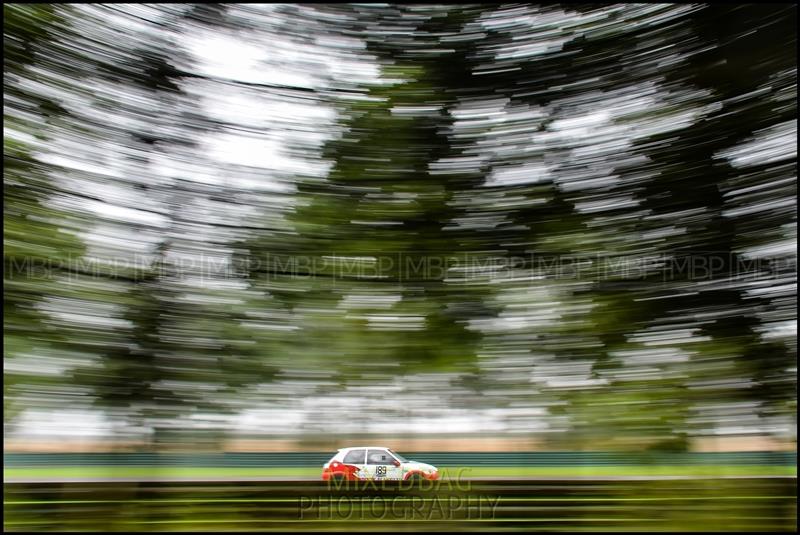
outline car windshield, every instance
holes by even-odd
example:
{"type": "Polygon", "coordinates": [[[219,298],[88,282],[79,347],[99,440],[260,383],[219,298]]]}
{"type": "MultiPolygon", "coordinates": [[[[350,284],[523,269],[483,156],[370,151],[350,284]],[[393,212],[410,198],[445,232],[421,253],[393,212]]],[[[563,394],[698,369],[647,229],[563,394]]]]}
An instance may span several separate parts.
{"type": "Polygon", "coordinates": [[[390,453],[400,461],[403,462],[408,462],[408,460],[403,457],[393,450],[388,450],[390,453]]]}

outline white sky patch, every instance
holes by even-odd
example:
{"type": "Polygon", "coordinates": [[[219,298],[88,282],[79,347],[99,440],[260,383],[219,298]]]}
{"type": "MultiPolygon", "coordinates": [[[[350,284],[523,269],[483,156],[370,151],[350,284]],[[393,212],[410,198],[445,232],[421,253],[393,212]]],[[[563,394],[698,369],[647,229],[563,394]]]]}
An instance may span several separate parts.
{"type": "Polygon", "coordinates": [[[368,314],[366,315],[347,315],[346,318],[351,318],[366,319],[370,329],[379,331],[386,330],[390,331],[409,330],[420,330],[424,329],[426,322],[426,317],[418,315],[398,315],[376,314],[368,314]]]}
{"type": "Polygon", "coordinates": [[[332,109],[318,104],[310,104],[280,101],[276,99],[271,100],[264,95],[250,90],[231,89],[225,92],[206,92],[202,94],[203,104],[209,117],[237,125],[259,128],[265,128],[281,124],[287,126],[308,127],[302,131],[304,136],[314,134],[321,122],[325,123],[332,122],[336,116],[332,109]],[[312,122],[297,124],[298,119],[307,119],[312,122]]]}
{"type": "Polygon", "coordinates": [[[581,213],[591,213],[604,211],[613,209],[632,208],[639,205],[639,201],[628,195],[621,196],[613,197],[585,202],[574,203],[576,210],[581,213]]]}
{"type": "Polygon", "coordinates": [[[555,132],[560,132],[566,137],[582,137],[590,134],[592,129],[603,124],[608,124],[611,118],[611,114],[607,111],[600,111],[581,116],[554,120],[548,129],[555,132]]]}
{"type": "Polygon", "coordinates": [[[678,329],[663,331],[653,331],[649,330],[635,333],[627,338],[630,342],[642,344],[645,346],[668,346],[676,344],[681,344],[701,342],[712,340],[707,336],[701,336],[697,335],[699,329],[693,328],[691,329],[678,329]]]}
{"type": "Polygon", "coordinates": [[[5,127],[3,132],[4,136],[29,145],[34,146],[39,143],[35,136],[21,131],[14,128],[5,127]]]}
{"type": "Polygon", "coordinates": [[[39,437],[44,438],[73,438],[88,437],[97,438],[111,435],[113,425],[100,411],[80,410],[55,410],[54,411],[38,410],[26,410],[19,416],[18,429],[23,430],[20,434],[33,438],[39,437]]]}
{"type": "Polygon", "coordinates": [[[796,206],[797,202],[796,198],[783,198],[785,199],[771,200],[764,202],[754,204],[750,204],[743,206],[723,211],[723,216],[728,217],[739,217],[743,215],[751,214],[761,212],[769,212],[784,208],[796,206]]]}
{"type": "Polygon", "coordinates": [[[212,159],[222,163],[275,169],[277,167],[284,167],[288,165],[288,159],[280,153],[280,144],[277,140],[264,137],[250,137],[228,134],[220,134],[220,135],[208,138],[209,155],[212,159]]]}
{"type": "Polygon", "coordinates": [[[381,295],[357,294],[351,294],[343,297],[343,299],[338,303],[337,308],[348,309],[354,309],[358,308],[369,309],[389,309],[398,303],[402,300],[402,296],[397,294],[381,295]]]}
{"type": "MultiPolygon", "coordinates": [[[[265,63],[269,56],[268,49],[261,43],[254,44],[246,42],[239,38],[208,31],[200,31],[186,38],[188,49],[197,57],[199,72],[204,75],[243,82],[307,87],[311,87],[315,84],[311,77],[300,72],[271,68],[265,63]]],[[[292,52],[281,47],[280,55],[292,56],[292,52]]],[[[290,62],[292,57],[281,57],[282,62],[290,62]]]]}
{"type": "Polygon", "coordinates": [[[544,182],[551,178],[550,167],[542,163],[528,163],[520,166],[506,167],[501,167],[494,170],[485,183],[486,186],[506,186],[511,185],[534,184],[544,182]]]}
{"type": "MultiPolygon", "coordinates": [[[[395,434],[401,424],[403,432],[444,434],[448,433],[501,432],[509,431],[521,423],[527,429],[544,429],[548,425],[541,419],[546,410],[532,407],[476,410],[467,410],[443,406],[438,395],[418,392],[404,392],[405,388],[394,388],[388,384],[365,388],[350,389],[349,395],[327,396],[310,396],[293,400],[275,408],[248,410],[235,418],[235,428],[240,433],[293,434],[312,431],[342,434],[347,432],[395,434]],[[385,414],[399,406],[408,414],[400,420],[392,418],[341,418],[342,414],[385,414]],[[371,397],[375,393],[383,394],[380,398],[371,397]]],[[[441,385],[437,382],[432,385],[434,390],[441,385]]]]}
{"type": "Polygon", "coordinates": [[[776,322],[772,324],[768,324],[765,328],[762,329],[762,337],[767,340],[784,338],[795,339],[797,338],[797,319],[780,322],[776,322]]]}
{"type": "MultiPolygon", "coordinates": [[[[247,166],[264,170],[270,170],[286,173],[302,173],[318,175],[323,174],[330,164],[325,162],[303,160],[286,155],[283,142],[271,137],[255,137],[224,133],[213,136],[209,136],[206,140],[208,151],[208,157],[212,160],[228,165],[247,166]]],[[[266,190],[281,192],[288,192],[293,190],[293,185],[273,180],[261,180],[259,181],[249,181],[250,184],[266,190]]]]}
{"type": "Polygon", "coordinates": [[[131,223],[142,223],[157,226],[167,226],[169,219],[161,215],[140,210],[93,201],[87,201],[88,207],[99,215],[124,222],[131,223]]]}
{"type": "Polygon", "coordinates": [[[53,152],[43,152],[37,156],[42,162],[74,170],[108,176],[112,178],[122,178],[122,175],[116,170],[107,166],[96,165],[85,159],[77,159],[69,158],[53,152]]]}
{"type": "Polygon", "coordinates": [[[796,231],[783,240],[777,241],[767,244],[753,247],[743,250],[743,254],[747,257],[751,258],[770,257],[779,257],[791,255],[797,256],[797,240],[796,231]]]}
{"type": "Polygon", "coordinates": [[[765,129],[755,134],[752,139],[729,149],[719,152],[716,156],[720,158],[727,158],[734,167],[743,167],[768,164],[797,158],[797,120],[791,120],[765,129]]]}

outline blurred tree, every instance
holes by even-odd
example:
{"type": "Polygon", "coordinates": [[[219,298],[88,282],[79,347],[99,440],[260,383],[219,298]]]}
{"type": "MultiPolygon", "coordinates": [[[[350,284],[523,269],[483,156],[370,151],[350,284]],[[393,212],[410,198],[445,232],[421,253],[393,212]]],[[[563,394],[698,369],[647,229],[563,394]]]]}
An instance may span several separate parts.
{"type": "MultiPolygon", "coordinates": [[[[214,123],[203,115],[195,98],[186,92],[184,79],[193,77],[191,60],[177,43],[178,35],[170,33],[167,28],[183,29],[184,20],[198,17],[197,8],[176,14],[169,23],[153,28],[153,37],[137,45],[122,62],[101,60],[93,67],[106,80],[121,84],[140,96],[143,101],[132,110],[142,126],[123,133],[131,150],[130,175],[124,177],[139,210],[155,204],[166,225],[147,229],[156,241],[146,263],[135,268],[108,273],[111,280],[121,283],[124,310],[123,317],[130,327],[123,332],[109,334],[113,342],[101,356],[100,362],[75,371],[76,382],[91,387],[97,401],[123,429],[127,425],[151,435],[148,447],[170,445],[193,448],[218,444],[228,426],[218,416],[242,409],[235,396],[241,386],[270,380],[275,371],[264,358],[265,348],[253,343],[251,332],[243,326],[247,311],[239,291],[213,288],[231,274],[215,266],[216,249],[226,244],[214,222],[200,219],[210,202],[220,202],[232,209],[238,205],[230,190],[206,187],[196,178],[188,175],[166,180],[153,171],[159,160],[197,157],[197,137],[213,131],[214,123]],[[191,231],[203,227],[212,237],[192,236],[191,231]]],[[[209,19],[206,9],[201,22],[214,24],[217,18],[209,19]]],[[[224,17],[224,9],[214,9],[215,17],[224,17]]]]}
{"type": "Polygon", "coordinates": [[[20,391],[31,388],[47,391],[49,386],[61,382],[64,378],[42,371],[36,364],[37,360],[57,353],[65,344],[64,334],[38,307],[52,291],[58,275],[83,253],[84,247],[75,232],[76,216],[53,206],[50,201],[64,190],[52,178],[53,166],[42,162],[35,153],[49,137],[51,125],[63,119],[68,112],[56,101],[31,90],[30,82],[39,78],[35,70],[46,56],[53,36],[65,23],[64,17],[52,6],[44,4],[7,4],[3,6],[4,16],[4,330],[4,341],[6,364],[4,374],[4,415],[6,424],[13,424],[16,415],[25,407],[20,391]]]}
{"type": "Polygon", "coordinates": [[[44,408],[92,398],[124,432],[154,432],[151,445],[180,441],[199,428],[222,432],[221,416],[270,401],[259,389],[280,371],[316,382],[319,393],[425,373],[449,376],[457,405],[507,409],[509,430],[539,432],[513,420],[514,412],[547,408],[567,447],[686,449],[692,437],[726,424],[713,411],[752,416],[751,431],[793,415],[796,404],[796,341],[783,334],[796,315],[796,152],[781,143],[796,138],[796,6],[787,5],[477,5],[453,6],[321,5],[62,6],[4,5],[5,343],[13,364],[6,371],[6,417],[24,403],[44,408]],[[276,134],[303,163],[329,162],[328,173],[258,171],[209,159],[204,142],[221,133],[246,130],[263,140],[272,134],[259,122],[231,124],[207,114],[209,102],[238,102],[325,105],[337,110],[336,132],[319,149],[314,140],[325,126],[276,123],[276,134]],[[260,69],[281,68],[282,76],[240,80],[211,76],[184,47],[196,35],[281,45],[309,83],[290,85],[284,56],[272,50],[260,69]],[[369,84],[345,79],[321,63],[350,60],[350,53],[379,69],[369,84]],[[263,194],[233,187],[237,173],[280,189],[263,194]],[[338,50],[322,58],[306,57],[322,42],[338,50]],[[259,225],[243,225],[241,213],[262,212],[259,225]],[[68,359],[79,366],[63,374],[68,359]]]}
{"type": "MultiPolygon", "coordinates": [[[[645,137],[633,147],[654,171],[649,179],[623,182],[620,193],[635,183],[646,214],[628,231],[630,236],[665,233],[663,238],[642,245],[668,262],[648,275],[630,280],[601,281],[594,287],[597,332],[605,349],[597,372],[610,379],[604,390],[618,401],[607,404],[626,408],[640,392],[651,392],[652,400],[641,403],[627,421],[618,410],[606,421],[597,414],[584,418],[582,427],[616,436],[659,429],[664,448],[688,447],[688,435],[708,433],[707,425],[694,426],[703,406],[747,402],[762,406],[765,417],[791,409],[794,379],[789,373],[797,356],[787,345],[766,341],[759,332],[764,312],[773,306],[768,297],[751,296],[752,280],[769,286],[781,277],[773,258],[749,259],[745,248],[776,243],[775,230],[791,224],[795,217],[791,208],[779,208],[791,194],[782,184],[794,171],[784,163],[763,165],[763,175],[754,181],[753,169],[737,169],[721,155],[756,133],[796,117],[796,108],[788,105],[777,111],[772,98],[748,99],[756,91],[778,94],[787,80],[771,85],[796,62],[796,56],[785,51],[795,50],[796,19],[790,6],[707,6],[687,16],[681,27],[697,36],[685,52],[686,61],[660,71],[668,87],[691,84],[705,93],[692,104],[703,110],[701,118],[680,128],[645,137]],[[636,342],[636,331],[661,335],[695,329],[695,338],[672,344],[675,352],[688,351],[688,363],[661,365],[663,377],[654,381],[620,381],[629,366],[614,354],[648,350],[636,342]],[[775,203],[767,218],[755,218],[746,211],[732,209],[731,192],[754,183],[763,187],[759,202],[775,203]]],[[[601,405],[604,393],[581,393],[582,402],[569,405],[567,411],[583,404],[590,411],[601,405]]],[[[643,165],[616,169],[622,178],[642,176],[643,165]]],[[[647,72],[647,62],[635,63],[621,59],[617,63],[647,72]]],[[[596,57],[615,58],[615,54],[597,52],[596,57]]],[[[648,28],[645,38],[652,39],[656,29],[648,28]]]]}
{"type": "Polygon", "coordinates": [[[643,229],[653,229],[652,221],[692,213],[699,215],[674,221],[687,229],[684,235],[667,238],[658,249],[673,257],[674,266],[696,266],[699,270],[684,269],[669,279],[672,293],[651,303],[654,314],[678,324],[685,323],[687,313],[698,318],[699,333],[710,338],[692,358],[697,368],[690,372],[690,383],[703,383],[701,369],[724,354],[728,364],[713,374],[718,386],[684,394],[686,403],[734,401],[748,401],[761,405],[762,416],[795,412],[789,404],[796,395],[796,378],[788,374],[796,364],[796,351],[785,344],[772,342],[763,337],[764,317],[773,308],[787,306],[752,291],[753,285],[770,287],[791,274],[781,256],[752,252],[786,238],[780,232],[796,222],[796,210],[785,202],[796,193],[788,184],[796,174],[796,157],[742,167],[723,156],[762,132],[796,119],[796,99],[789,105],[776,106],[776,97],[793,85],[796,93],[796,5],[706,6],[691,17],[691,26],[698,38],[696,52],[688,55],[688,63],[668,72],[668,81],[690,83],[707,91],[703,120],[667,135],[648,136],[637,147],[661,172],[643,189],[644,205],[653,215],[642,222],[643,229]],[[758,196],[746,200],[762,204],[743,211],[734,204],[748,188],[760,189],[758,196]],[[753,383],[751,387],[742,388],[743,376],[753,383]],[[748,96],[761,92],[763,97],[749,100],[748,96]],[[680,291],[692,285],[695,292],[680,291]]]}
{"type": "Polygon", "coordinates": [[[247,244],[250,254],[261,261],[250,276],[284,283],[284,291],[274,287],[270,293],[292,312],[298,326],[295,351],[301,359],[317,362],[351,378],[376,372],[374,366],[401,364],[393,373],[473,369],[478,333],[467,328],[469,320],[490,313],[485,303],[486,288],[455,283],[450,270],[462,257],[480,249],[480,236],[452,225],[459,214],[452,204],[455,193],[468,191],[485,180],[480,169],[462,169],[455,173],[435,173],[435,164],[458,156],[459,151],[451,146],[447,133],[454,119],[451,113],[463,82],[469,79],[468,42],[460,42],[442,55],[425,53],[430,41],[458,35],[465,22],[480,12],[466,9],[363,8],[325,8],[345,10],[358,21],[353,32],[363,38],[381,66],[383,81],[357,97],[341,101],[342,135],[327,144],[321,157],[334,162],[327,180],[299,179],[298,207],[291,219],[298,237],[280,245],[266,235],[247,244]],[[372,25],[397,25],[399,35],[410,36],[416,25],[418,37],[393,39],[371,33],[372,25]],[[293,271],[282,273],[275,266],[294,258],[293,271]]]}
{"type": "Polygon", "coordinates": [[[67,157],[101,162],[105,147],[114,146],[126,172],[115,179],[97,173],[42,164],[18,135],[4,137],[5,166],[5,339],[10,355],[26,355],[41,364],[41,374],[6,373],[6,413],[14,400],[27,400],[29,408],[46,409],[45,400],[64,405],[54,388],[32,385],[31,381],[66,381],[81,401],[71,408],[83,408],[82,400],[91,399],[107,413],[120,435],[152,432],[153,443],[190,440],[197,444],[196,426],[219,439],[219,413],[241,410],[236,394],[240,386],[268,380],[274,374],[245,324],[248,309],[237,291],[209,287],[228,276],[210,258],[234,226],[201,219],[212,202],[235,208],[238,202],[230,191],[215,191],[185,175],[170,181],[159,175],[159,162],[196,157],[197,137],[212,130],[214,124],[199,111],[196,98],[183,91],[183,78],[192,74],[181,70],[192,62],[175,42],[177,29],[184,32],[180,10],[160,22],[146,19],[145,30],[134,39],[129,26],[119,32],[119,14],[112,6],[104,9],[112,22],[103,24],[101,10],[40,5],[4,6],[6,62],[6,125],[25,136],[33,133],[45,150],[56,151],[81,137],[92,140],[95,150],[85,154],[80,147],[67,157]],[[66,206],[98,202],[157,216],[164,223],[120,222],[112,217],[77,217],[44,204],[49,196],[66,206]],[[141,242],[131,241],[121,249],[96,247],[84,258],[85,247],[66,228],[70,224],[93,238],[107,232],[124,238],[129,228],[153,244],[151,250],[135,253],[141,242]],[[60,356],[74,367],[56,376],[44,357],[60,356]],[[212,237],[194,237],[188,232],[203,226],[212,237]],[[37,311],[37,303],[46,297],[50,303],[48,314],[37,311]],[[46,175],[51,168],[59,171],[59,187],[46,175]],[[97,121],[92,108],[118,120],[97,121]],[[60,89],[60,99],[51,98],[47,87],[60,89]],[[44,139],[49,124],[53,124],[53,139],[44,139]],[[196,434],[192,437],[169,436],[176,431],[196,434]],[[116,101],[108,96],[116,90],[124,95],[116,101]],[[70,114],[59,103],[70,102],[70,114]],[[199,284],[185,281],[190,277],[200,278],[199,284]]]}

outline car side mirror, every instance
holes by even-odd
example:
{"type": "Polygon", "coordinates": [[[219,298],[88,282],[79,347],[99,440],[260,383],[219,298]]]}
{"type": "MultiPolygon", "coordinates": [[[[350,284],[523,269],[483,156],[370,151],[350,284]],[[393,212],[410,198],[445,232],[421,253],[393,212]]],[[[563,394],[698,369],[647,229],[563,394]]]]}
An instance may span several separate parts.
{"type": "Polygon", "coordinates": [[[400,461],[396,460],[393,461],[394,466],[398,467],[402,465],[401,464],[400,461]]]}

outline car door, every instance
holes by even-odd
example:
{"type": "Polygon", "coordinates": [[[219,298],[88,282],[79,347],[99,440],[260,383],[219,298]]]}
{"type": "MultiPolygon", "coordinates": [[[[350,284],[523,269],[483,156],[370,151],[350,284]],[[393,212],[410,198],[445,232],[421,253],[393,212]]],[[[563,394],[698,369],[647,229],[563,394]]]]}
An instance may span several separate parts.
{"type": "Polygon", "coordinates": [[[346,453],[341,463],[349,467],[349,473],[359,479],[364,479],[367,477],[365,460],[366,454],[366,449],[353,449],[346,453]]]}
{"type": "Polygon", "coordinates": [[[398,480],[402,479],[402,468],[399,461],[385,449],[369,449],[367,455],[366,474],[369,479],[382,480],[398,480]]]}

